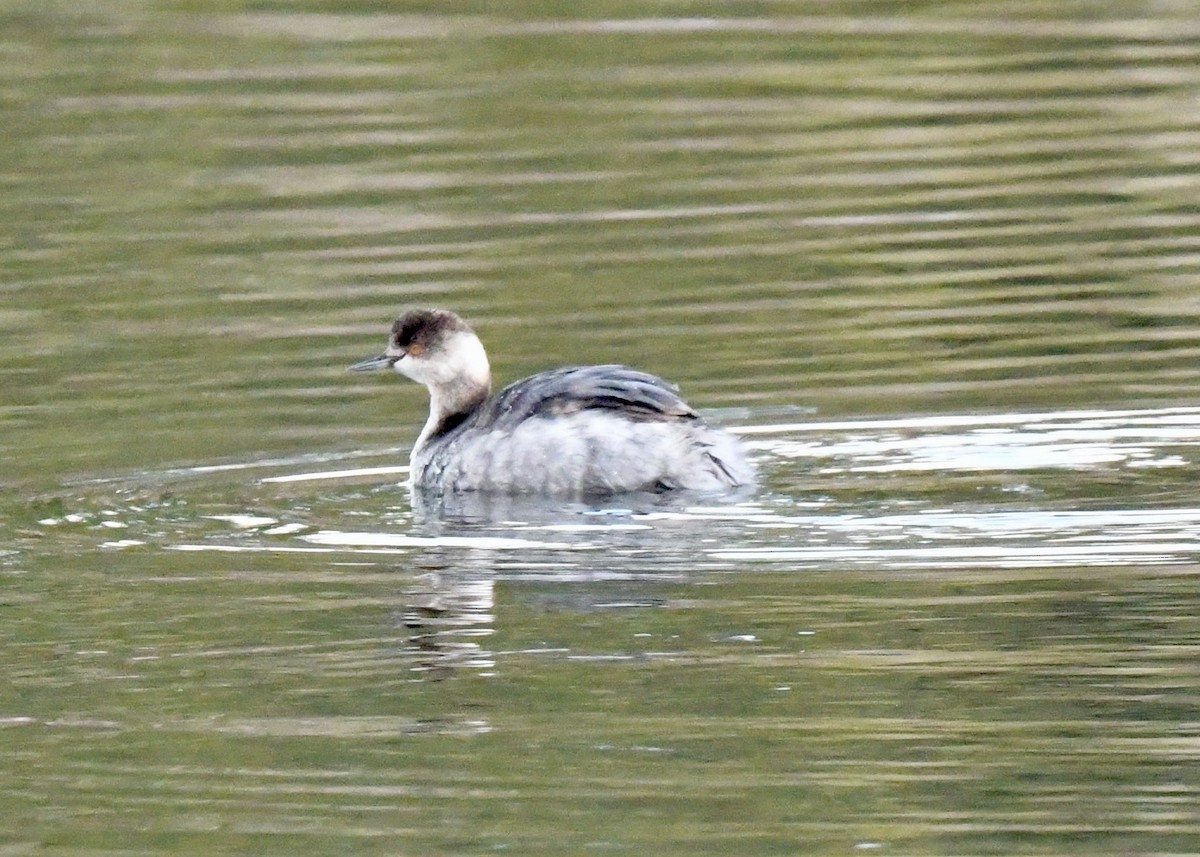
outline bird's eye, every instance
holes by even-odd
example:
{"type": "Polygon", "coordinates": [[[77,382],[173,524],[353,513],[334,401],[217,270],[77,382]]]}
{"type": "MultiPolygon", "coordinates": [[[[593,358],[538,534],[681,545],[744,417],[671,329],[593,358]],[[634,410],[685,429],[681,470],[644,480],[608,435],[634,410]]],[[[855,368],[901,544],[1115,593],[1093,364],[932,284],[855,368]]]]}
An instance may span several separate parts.
{"type": "Polygon", "coordinates": [[[418,342],[411,342],[406,350],[407,356],[418,357],[425,351],[425,346],[418,342]]]}

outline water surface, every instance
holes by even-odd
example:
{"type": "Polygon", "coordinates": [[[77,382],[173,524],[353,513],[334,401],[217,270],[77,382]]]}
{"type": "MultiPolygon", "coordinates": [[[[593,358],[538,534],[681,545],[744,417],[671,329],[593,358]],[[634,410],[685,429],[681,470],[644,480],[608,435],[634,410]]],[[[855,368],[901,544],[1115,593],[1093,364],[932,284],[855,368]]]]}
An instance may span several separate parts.
{"type": "Polygon", "coordinates": [[[1197,249],[1200,34],[1191,2],[635,4],[441,9],[313,2],[240,6],[141,1],[0,6],[0,637],[0,849],[6,854],[184,853],[1187,854],[1200,842],[1200,571],[1197,249]],[[347,376],[343,367],[378,350],[400,306],[449,305],[476,323],[501,383],[561,363],[623,361],[673,379],[708,418],[741,434],[764,475],[760,490],[721,497],[628,497],[593,503],[466,499],[445,509],[414,503],[398,482],[424,412],[424,391],[397,378],[347,376]]]}

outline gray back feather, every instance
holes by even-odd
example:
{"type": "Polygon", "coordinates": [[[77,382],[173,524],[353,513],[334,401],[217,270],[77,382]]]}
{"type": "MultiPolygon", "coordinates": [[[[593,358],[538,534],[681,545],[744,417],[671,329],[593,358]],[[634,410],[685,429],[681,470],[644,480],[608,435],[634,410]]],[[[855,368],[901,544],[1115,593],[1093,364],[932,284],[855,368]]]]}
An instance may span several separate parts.
{"type": "Polygon", "coordinates": [[[465,421],[468,427],[483,429],[511,429],[530,417],[564,415],[586,410],[605,410],[635,421],[669,422],[698,420],[698,416],[679,396],[675,386],[655,376],[620,365],[570,367],[542,372],[511,384],[487,401],[465,421]]]}

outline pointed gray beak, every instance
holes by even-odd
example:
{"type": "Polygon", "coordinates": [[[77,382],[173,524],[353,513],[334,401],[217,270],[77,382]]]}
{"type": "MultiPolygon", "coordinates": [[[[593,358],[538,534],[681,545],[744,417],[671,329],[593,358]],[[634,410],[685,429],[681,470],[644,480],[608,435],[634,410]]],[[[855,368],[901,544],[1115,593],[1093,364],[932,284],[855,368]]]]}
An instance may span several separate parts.
{"type": "Polygon", "coordinates": [[[391,368],[402,357],[398,356],[393,356],[385,353],[358,362],[348,367],[347,371],[358,372],[365,372],[391,368]]]}

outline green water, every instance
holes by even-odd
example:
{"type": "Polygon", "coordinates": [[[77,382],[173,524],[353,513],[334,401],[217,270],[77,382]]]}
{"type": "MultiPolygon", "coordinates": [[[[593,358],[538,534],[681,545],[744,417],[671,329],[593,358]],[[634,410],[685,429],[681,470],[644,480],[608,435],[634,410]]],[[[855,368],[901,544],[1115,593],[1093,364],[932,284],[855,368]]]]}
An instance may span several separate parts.
{"type": "Polygon", "coordinates": [[[383,4],[103,1],[90,3],[0,2],[0,772],[0,854],[1200,854],[1200,514],[1194,491],[1200,463],[1198,251],[1200,11],[1193,2],[803,3],[383,4]],[[424,418],[424,391],[397,378],[348,376],[345,365],[379,351],[392,315],[412,303],[451,306],[476,324],[500,383],[561,363],[626,362],[670,378],[713,420],[742,432],[764,477],[759,492],[730,498],[496,505],[439,517],[412,506],[397,477],[332,473],[401,463],[424,418]]]}

